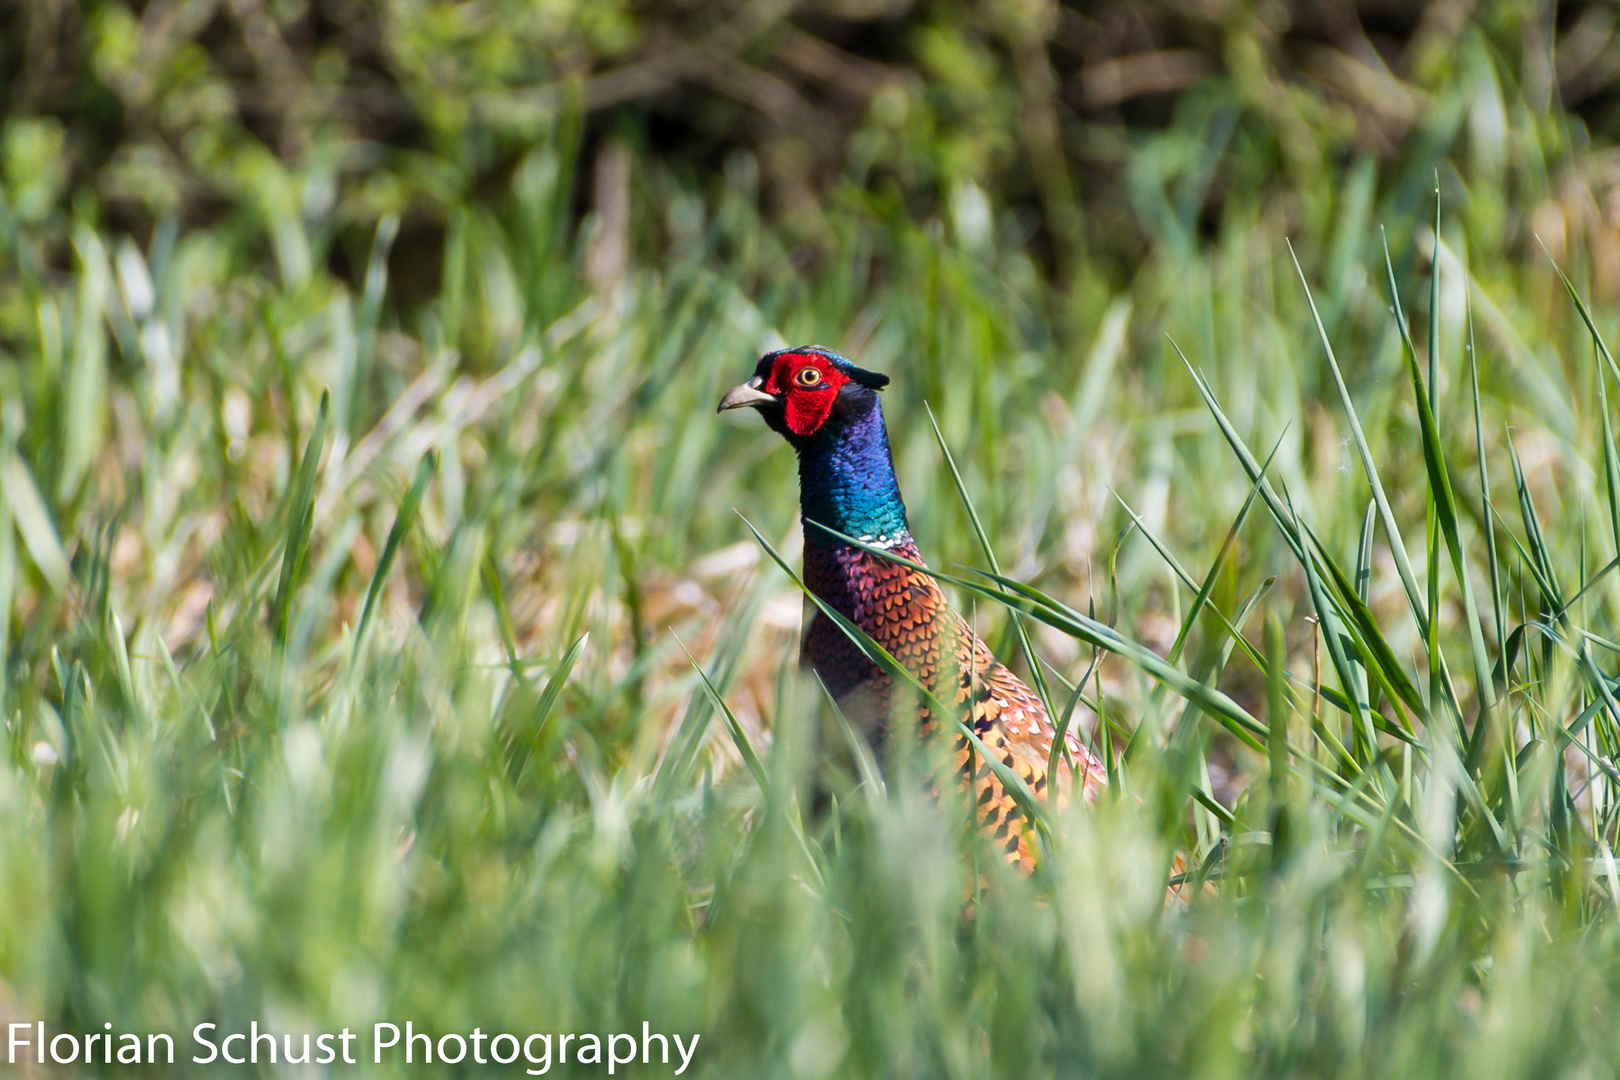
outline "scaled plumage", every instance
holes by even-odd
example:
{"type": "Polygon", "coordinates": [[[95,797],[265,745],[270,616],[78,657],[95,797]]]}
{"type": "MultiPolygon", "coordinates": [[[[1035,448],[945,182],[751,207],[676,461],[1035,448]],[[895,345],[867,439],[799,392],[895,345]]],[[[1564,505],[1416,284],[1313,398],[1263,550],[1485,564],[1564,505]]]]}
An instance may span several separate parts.
{"type": "MultiPolygon", "coordinates": [[[[971,723],[980,740],[1039,797],[1048,799],[1052,782],[1061,805],[1071,789],[1070,769],[1051,779],[1047,769],[1056,728],[1038,696],[994,657],[929,576],[827,534],[817,523],[918,564],[923,562],[911,537],[896,478],[877,390],[888,383],[887,377],[856,367],[832,350],[807,345],[762,356],[752,379],[725,395],[718,408],[752,407],[798,451],[806,587],[877,641],[940,700],[960,706],[971,701],[971,723]]],[[[895,681],[864,655],[839,626],[817,609],[804,638],[803,658],[820,675],[840,707],[880,750],[889,733],[895,681]]],[[[1034,862],[1033,835],[1015,800],[958,729],[953,738],[955,766],[973,791],[984,832],[1009,859],[1027,867],[1034,862]]],[[[1066,746],[1085,797],[1092,801],[1105,781],[1103,768],[1071,730],[1066,746]]],[[[925,737],[937,733],[939,719],[920,708],[915,716],[925,737]]]]}

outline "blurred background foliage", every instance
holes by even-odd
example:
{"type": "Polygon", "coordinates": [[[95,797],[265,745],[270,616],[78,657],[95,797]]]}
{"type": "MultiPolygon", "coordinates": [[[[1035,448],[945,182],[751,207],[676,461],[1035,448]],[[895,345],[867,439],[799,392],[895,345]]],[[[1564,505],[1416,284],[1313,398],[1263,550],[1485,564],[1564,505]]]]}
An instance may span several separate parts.
{"type": "MultiPolygon", "coordinates": [[[[1060,281],[1086,272],[1118,282],[1158,248],[1172,259],[1218,235],[1224,223],[1263,211],[1303,243],[1326,236],[1344,208],[1337,177],[1361,161],[1380,165],[1378,203],[1409,219],[1442,164],[1475,180],[1485,203],[1466,209],[1481,241],[1522,257],[1535,212],[1560,185],[1585,180],[1593,205],[1569,205],[1567,228],[1596,232],[1614,227],[1613,163],[1591,151],[1591,131],[1605,147],[1616,120],[1614,12],[1603,3],[1188,2],[1115,3],[755,0],[709,4],[332,2],[169,0],[140,4],[39,0],[0,13],[9,217],[27,227],[42,268],[67,268],[73,216],[91,217],[146,241],[162,220],[188,227],[234,221],[261,235],[287,213],[312,225],[307,251],[275,249],[280,273],[294,280],[316,262],[357,283],[378,217],[401,216],[395,261],[420,273],[397,303],[432,294],[457,209],[498,204],[537,147],[559,152],[557,184],[575,210],[613,211],[614,188],[632,182],[648,195],[671,183],[710,197],[728,168],[752,170],[762,210],[784,230],[783,276],[836,257],[836,216],[850,205],[1013,235],[1060,281]],[[623,143],[640,167],[623,177],[613,155],[623,143]]],[[[680,243],[679,227],[645,208],[627,233],[637,255],[655,256],[680,243]]],[[[1620,273],[1605,265],[1605,290],[1620,289],[1620,273]]]]}
{"type": "MultiPolygon", "coordinates": [[[[1620,42],[1613,5],[1597,3],[1043,3],[1036,0],[687,3],[200,0],[29,2],[0,7],[0,718],[0,1018],[183,1033],[200,1020],[301,1032],[413,1018],[442,1030],[701,1030],[700,1076],[1607,1076],[1620,1053],[1614,757],[1620,715],[1601,712],[1620,624],[1603,371],[1542,247],[1571,274],[1611,342],[1620,290],[1620,42]],[[1119,760],[1118,800],[1063,818],[1047,872],[1028,881],[983,864],[973,835],[900,768],[885,795],[855,783],[816,749],[819,698],[793,675],[801,602],[731,509],[792,551],[797,520],[793,459],[772,434],[711,412],[768,346],[827,343],[896,378],[884,399],[913,526],[931,563],[949,570],[984,559],[922,407],[929,402],[1007,572],[1119,627],[1293,738],[1299,771],[1207,723],[1139,672],[1048,626],[1035,632],[1055,677],[1088,674],[1119,760]],[[1437,694],[1446,679],[1487,753],[1458,771],[1426,706],[1398,739],[1390,695],[1370,697],[1387,726],[1365,739],[1324,695],[1353,692],[1323,656],[1309,577],[1259,508],[1234,529],[1252,487],[1165,335],[1183,347],[1278,486],[1359,587],[1394,671],[1437,694]],[[1477,613],[1441,573],[1437,507],[1383,270],[1382,228],[1440,426],[1477,613]],[[1438,641],[1418,633],[1385,535],[1366,528],[1360,433],[1434,603],[1438,641]],[[1345,412],[1284,243],[1297,252],[1360,419],[1345,412]],[[1240,652],[1144,535],[1163,543],[1251,640],[1240,652]],[[1218,885],[1167,912],[1163,892],[1175,852],[1218,885]],[[1476,613],[1502,708],[1464,657],[1476,613]],[[813,783],[837,797],[820,818],[793,811],[813,783]]],[[[1005,657],[1015,642],[1004,610],[961,600],[1005,657]]]]}

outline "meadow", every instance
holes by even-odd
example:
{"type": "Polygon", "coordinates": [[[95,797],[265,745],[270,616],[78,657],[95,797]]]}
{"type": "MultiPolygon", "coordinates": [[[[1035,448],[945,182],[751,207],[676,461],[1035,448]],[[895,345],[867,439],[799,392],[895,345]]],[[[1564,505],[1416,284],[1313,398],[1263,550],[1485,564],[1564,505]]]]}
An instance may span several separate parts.
{"type": "MultiPolygon", "coordinates": [[[[1596,23],[1554,24],[1563,52],[1548,68],[1517,4],[1488,4],[1441,35],[1425,21],[1398,77],[1341,65],[1331,86],[1253,61],[1277,44],[1260,13],[1226,13],[1217,60],[1151,115],[1084,124],[1071,186],[1055,181],[1025,44],[1066,24],[1019,23],[1020,5],[921,5],[906,17],[914,75],[872,91],[835,172],[795,186],[780,142],[719,139],[672,151],[656,117],[516,89],[583,50],[605,64],[633,54],[639,10],[510,4],[391,7],[380,46],[428,133],[409,146],[346,129],[334,60],[267,68],[293,124],[266,135],[202,22],[92,4],[81,21],[95,86],[72,121],[14,92],[3,118],[0,304],[0,1024],[176,1035],[181,1065],[38,1066],[22,1075],[212,1075],[220,1066],[186,1064],[190,1031],[370,1032],[379,1021],[444,1032],[700,1034],[687,1077],[1605,1077],[1620,1058],[1620,462],[1613,397],[1620,395],[1620,172],[1604,112],[1563,107],[1543,68],[1571,95],[1614,36],[1596,23]],[[757,421],[713,409],[765,349],[816,341],[894,379],[883,400],[913,533],[983,637],[1073,716],[1112,765],[1102,803],[1043,814],[1044,865],[1030,878],[1001,867],[953,800],[926,795],[927,747],[876,777],[797,658],[802,599],[794,455],[757,421]]],[[[459,1076],[471,1065],[362,1059],[364,1075],[459,1076]]],[[[606,1066],[555,1061],[551,1075],[599,1075],[606,1066]]],[[[788,13],[744,4],[746,16],[787,27],[788,13]]]]}

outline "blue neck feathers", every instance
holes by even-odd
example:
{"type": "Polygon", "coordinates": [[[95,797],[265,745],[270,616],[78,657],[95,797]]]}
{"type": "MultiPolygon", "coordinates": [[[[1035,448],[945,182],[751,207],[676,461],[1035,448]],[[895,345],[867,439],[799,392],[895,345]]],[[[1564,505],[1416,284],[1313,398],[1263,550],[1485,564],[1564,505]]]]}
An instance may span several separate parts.
{"type": "MultiPolygon", "coordinates": [[[[799,454],[802,518],[825,525],[847,535],[882,543],[910,536],[895,472],[878,394],[864,388],[854,393],[844,392],[849,408],[837,408],[815,435],[796,441],[799,454]]],[[[839,542],[809,525],[805,529],[805,545],[822,547],[839,542]]]]}

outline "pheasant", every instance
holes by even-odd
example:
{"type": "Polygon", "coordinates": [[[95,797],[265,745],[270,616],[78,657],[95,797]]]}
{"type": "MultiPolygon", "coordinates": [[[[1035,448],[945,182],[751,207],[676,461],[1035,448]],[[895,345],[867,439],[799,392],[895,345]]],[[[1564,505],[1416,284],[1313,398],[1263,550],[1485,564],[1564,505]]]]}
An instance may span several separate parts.
{"type": "MultiPolygon", "coordinates": [[[[878,391],[890,382],[887,376],[860,368],[829,348],[806,346],[768,353],[759,360],[753,377],[724,395],[716,411],[752,407],[798,451],[806,588],[880,644],[942,702],[971,708],[970,723],[981,741],[1039,797],[1066,801],[1072,786],[1068,768],[1051,778],[1047,770],[1056,729],[1040,698],[990,653],[931,577],[828,534],[818,524],[919,565],[923,564],[910,532],[894,469],[878,391]]],[[[881,753],[889,732],[895,681],[818,608],[803,639],[802,660],[816,671],[843,712],[881,753]]],[[[953,764],[973,792],[982,831],[1011,862],[1029,869],[1035,862],[1034,836],[1016,801],[963,734],[954,740],[953,764]]],[[[1103,767],[1071,730],[1065,740],[1083,795],[1092,802],[1106,781],[1103,767]]],[[[924,739],[937,733],[941,719],[919,706],[915,718],[924,739]]]]}

